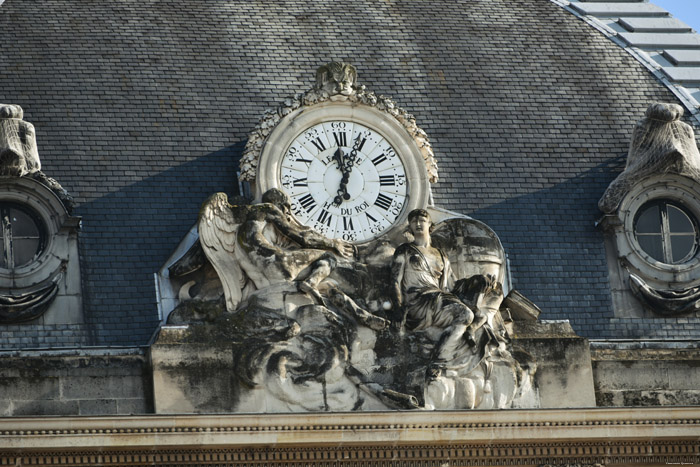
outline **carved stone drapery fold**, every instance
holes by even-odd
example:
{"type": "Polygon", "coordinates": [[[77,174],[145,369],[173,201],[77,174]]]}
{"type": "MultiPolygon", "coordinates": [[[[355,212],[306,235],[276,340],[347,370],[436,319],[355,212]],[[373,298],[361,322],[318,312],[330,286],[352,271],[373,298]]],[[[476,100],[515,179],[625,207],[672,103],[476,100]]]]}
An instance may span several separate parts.
{"type": "Polygon", "coordinates": [[[643,279],[636,275],[630,274],[630,286],[633,293],[637,296],[647,309],[657,314],[664,316],[676,316],[695,312],[700,309],[700,287],[693,287],[680,290],[665,290],[652,288],[643,279]]]}
{"type": "Polygon", "coordinates": [[[625,170],[611,183],[598,203],[600,210],[606,213],[614,212],[622,200],[636,183],[651,175],[674,174],[683,175],[700,183],[700,157],[692,127],[680,120],[684,112],[682,107],[675,104],[655,103],[648,108],[644,119],[640,120],[635,127],[631,140],[625,170]]]}

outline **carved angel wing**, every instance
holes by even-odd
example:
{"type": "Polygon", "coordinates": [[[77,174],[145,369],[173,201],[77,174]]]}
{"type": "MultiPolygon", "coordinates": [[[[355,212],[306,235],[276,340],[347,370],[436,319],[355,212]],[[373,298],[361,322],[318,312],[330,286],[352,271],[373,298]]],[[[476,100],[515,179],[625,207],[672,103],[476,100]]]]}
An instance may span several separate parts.
{"type": "Polygon", "coordinates": [[[246,282],[246,277],[235,255],[235,246],[238,229],[241,222],[232,208],[225,193],[216,193],[207,199],[203,204],[200,210],[198,225],[200,240],[204,252],[216,271],[223,286],[226,302],[226,307],[229,312],[235,311],[242,298],[242,291],[246,282]]]}

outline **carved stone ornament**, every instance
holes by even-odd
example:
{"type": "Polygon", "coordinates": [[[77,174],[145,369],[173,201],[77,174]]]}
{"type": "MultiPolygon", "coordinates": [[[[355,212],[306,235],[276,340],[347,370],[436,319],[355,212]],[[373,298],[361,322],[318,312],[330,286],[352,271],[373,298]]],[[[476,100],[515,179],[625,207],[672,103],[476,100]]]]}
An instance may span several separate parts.
{"type": "MultiPolygon", "coordinates": [[[[179,303],[167,320],[170,325],[190,324],[180,336],[165,331],[152,351],[156,378],[157,412],[188,411],[284,412],[404,409],[484,409],[539,406],[539,398],[533,385],[537,364],[527,351],[513,352],[508,331],[510,311],[501,311],[506,273],[505,253],[496,234],[480,221],[430,206],[429,184],[437,180],[437,167],[428,139],[413,117],[388,98],[377,95],[356,84],[357,72],[352,65],[334,62],[317,69],[315,88],[286,100],[277,110],[267,112],[250,135],[241,164],[241,180],[255,181],[255,202],[230,201],[224,193],[213,194],[200,209],[197,240],[185,253],[184,246],[167,270],[169,304],[179,287],[179,303]],[[168,397],[157,388],[184,380],[166,348],[178,339],[194,346],[204,339],[228,353],[233,348],[231,370],[209,360],[208,356],[192,355],[208,373],[232,372],[232,388],[221,398],[204,395],[204,379],[180,388],[179,396],[168,397]]],[[[515,296],[509,303],[515,309],[537,309],[515,296]]]]}
{"type": "Polygon", "coordinates": [[[311,90],[286,98],[278,108],[265,111],[263,116],[249,136],[240,164],[241,171],[240,180],[252,182],[256,179],[258,166],[262,150],[267,138],[280,121],[294,112],[297,113],[332,100],[345,100],[354,105],[371,107],[385,114],[388,118],[395,119],[413,139],[421,152],[430,183],[434,183],[438,181],[437,164],[427,134],[416,123],[415,117],[400,107],[390,98],[376,94],[357,84],[357,73],[355,67],[347,63],[333,62],[319,68],[316,74],[316,84],[311,90]]]}
{"type": "Polygon", "coordinates": [[[649,106],[643,119],[636,124],[630,143],[626,168],[608,187],[597,205],[606,214],[599,224],[605,232],[607,249],[617,257],[617,263],[609,263],[614,302],[619,309],[629,309],[632,305],[660,316],[673,316],[697,312],[700,308],[700,258],[697,247],[697,223],[700,218],[700,156],[692,127],[680,120],[685,110],[677,104],[656,103],[649,106]],[[685,222],[680,231],[686,231],[687,243],[678,243],[678,222],[685,222]],[[673,229],[669,219],[674,220],[673,229]]]}
{"type": "Polygon", "coordinates": [[[51,190],[57,195],[68,211],[72,211],[74,202],[72,196],[55,180],[47,176],[41,172],[41,164],[38,152],[34,125],[23,120],[23,110],[20,105],[10,104],[0,104],[0,176],[10,176],[17,177],[30,176],[51,190]]]}
{"type": "Polygon", "coordinates": [[[0,201],[15,209],[24,210],[25,216],[32,218],[38,239],[35,253],[17,264],[15,260],[15,252],[12,246],[12,226],[9,214],[3,218],[2,239],[5,243],[3,250],[3,265],[0,269],[0,324],[12,324],[35,320],[44,314],[59,295],[63,301],[65,296],[79,289],[79,274],[67,274],[70,257],[77,263],[77,228],[80,220],[69,215],[74,201],[57,181],[42,173],[33,125],[23,120],[23,109],[18,105],[0,104],[0,201]],[[66,280],[67,275],[71,276],[71,280],[66,280]]]}
{"type": "Polygon", "coordinates": [[[36,142],[34,125],[23,120],[23,109],[18,105],[0,104],[0,175],[24,176],[39,171],[41,167],[36,142]]]}
{"type": "Polygon", "coordinates": [[[231,205],[223,192],[214,195],[202,205],[199,220],[199,242],[169,269],[172,276],[183,275],[180,306],[170,315],[170,324],[201,322],[185,339],[217,341],[233,343],[235,401],[233,411],[261,412],[338,411],[423,408],[450,409],[529,407],[539,404],[532,386],[536,363],[524,353],[514,358],[501,311],[506,258],[497,236],[482,223],[466,217],[449,218],[432,227],[431,215],[444,218],[444,212],[419,209],[409,214],[409,224],[399,239],[385,236],[357,246],[338,239],[329,239],[309,228],[299,225],[290,214],[288,197],[274,188],[262,196],[263,203],[231,205]]]}
{"type": "Polygon", "coordinates": [[[685,176],[700,183],[700,154],[697,147],[694,132],[691,126],[681,121],[684,111],[682,107],[675,104],[655,103],[647,109],[645,118],[639,121],[634,130],[629,149],[625,170],[609,185],[599,203],[600,210],[608,214],[615,211],[624,197],[628,194],[633,186],[645,178],[653,175],[674,174],[685,176]]]}

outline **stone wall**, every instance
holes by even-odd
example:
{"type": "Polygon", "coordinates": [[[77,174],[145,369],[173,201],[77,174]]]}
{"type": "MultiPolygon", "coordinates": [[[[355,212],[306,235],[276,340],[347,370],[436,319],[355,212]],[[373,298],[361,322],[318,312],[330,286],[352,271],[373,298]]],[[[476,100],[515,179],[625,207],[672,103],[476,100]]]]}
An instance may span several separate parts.
{"type": "Polygon", "coordinates": [[[86,415],[135,414],[151,413],[151,381],[149,365],[145,356],[140,350],[118,351],[82,351],[55,352],[14,352],[0,355],[0,416],[55,415],[86,415]]]}
{"type": "Polygon", "coordinates": [[[597,405],[602,407],[663,406],[700,405],[700,350],[696,344],[683,348],[659,348],[647,343],[645,348],[640,344],[633,345],[617,345],[617,348],[602,348],[594,346],[591,350],[596,400],[597,405]]]}

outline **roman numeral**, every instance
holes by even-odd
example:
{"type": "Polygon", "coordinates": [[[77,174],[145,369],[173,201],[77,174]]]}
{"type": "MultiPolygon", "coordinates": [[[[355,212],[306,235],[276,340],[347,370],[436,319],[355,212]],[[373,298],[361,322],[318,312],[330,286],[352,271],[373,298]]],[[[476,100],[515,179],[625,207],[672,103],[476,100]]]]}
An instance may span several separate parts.
{"type": "Polygon", "coordinates": [[[347,134],[344,132],[333,132],[333,134],[336,144],[338,147],[342,146],[346,147],[347,145],[347,134]]]}
{"type": "Polygon", "coordinates": [[[352,218],[347,217],[343,217],[343,224],[344,230],[354,230],[353,221],[352,223],[352,218]]]}
{"type": "Polygon", "coordinates": [[[372,222],[377,222],[377,219],[376,219],[369,214],[370,213],[365,213],[366,217],[372,222]]]}
{"type": "Polygon", "coordinates": [[[395,179],[393,175],[389,175],[387,176],[380,176],[380,186],[394,186],[395,184],[395,179]]]}
{"type": "Polygon", "coordinates": [[[374,159],[373,158],[372,163],[376,166],[383,162],[387,160],[386,154],[382,153],[374,159]]]}
{"type": "Polygon", "coordinates": [[[308,187],[307,178],[301,178],[299,179],[295,179],[293,182],[293,186],[298,187],[308,187]]]}
{"type": "Polygon", "coordinates": [[[392,203],[393,199],[381,193],[380,192],[374,204],[379,207],[385,210],[388,210],[392,203]]]}
{"type": "Polygon", "coordinates": [[[356,139],[355,145],[355,149],[357,149],[357,151],[361,151],[366,141],[366,138],[364,138],[358,143],[356,139]]]}
{"type": "Polygon", "coordinates": [[[318,221],[319,222],[325,224],[329,227],[330,227],[332,216],[329,212],[324,209],[322,209],[317,219],[318,221]]]}
{"type": "Polygon", "coordinates": [[[320,137],[317,138],[311,141],[318,150],[320,152],[327,150],[323,142],[320,137]]]}
{"type": "Polygon", "coordinates": [[[316,205],[316,203],[311,194],[308,194],[298,200],[301,206],[308,212],[310,212],[316,205]]]}
{"type": "Polygon", "coordinates": [[[312,160],[301,158],[297,158],[295,162],[301,162],[309,164],[313,163],[312,162],[312,160]]]}

